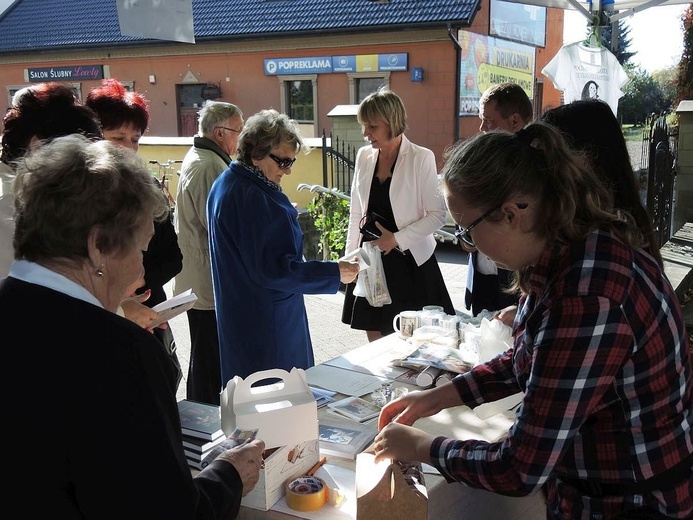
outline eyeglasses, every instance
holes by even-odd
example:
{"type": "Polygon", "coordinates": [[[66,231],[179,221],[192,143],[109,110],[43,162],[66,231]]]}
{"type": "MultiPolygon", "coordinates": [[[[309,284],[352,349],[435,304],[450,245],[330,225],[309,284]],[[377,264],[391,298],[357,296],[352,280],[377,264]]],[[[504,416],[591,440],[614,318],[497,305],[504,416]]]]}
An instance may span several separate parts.
{"type": "Polygon", "coordinates": [[[457,228],[454,233],[455,237],[460,240],[466,245],[474,249],[476,246],[473,239],[470,234],[470,231],[476,226],[491,215],[494,212],[501,207],[501,205],[497,205],[485,213],[466,228],[460,227],[457,228]]]}
{"type": "Polygon", "coordinates": [[[285,170],[291,168],[295,162],[296,158],[291,159],[289,158],[280,158],[276,156],[271,153],[267,154],[281,169],[285,170]]]}
{"type": "Polygon", "coordinates": [[[235,130],[235,129],[223,126],[219,126],[216,128],[220,128],[231,131],[235,133],[239,134],[243,131],[241,130],[235,130]]]}
{"type": "MultiPolygon", "coordinates": [[[[487,218],[503,205],[499,204],[485,213],[466,228],[458,226],[454,233],[455,237],[466,245],[472,248],[477,248],[474,241],[470,234],[471,230],[480,223],[487,218]]],[[[514,204],[520,209],[524,209],[528,208],[528,203],[524,202],[519,202],[514,204]]]]}

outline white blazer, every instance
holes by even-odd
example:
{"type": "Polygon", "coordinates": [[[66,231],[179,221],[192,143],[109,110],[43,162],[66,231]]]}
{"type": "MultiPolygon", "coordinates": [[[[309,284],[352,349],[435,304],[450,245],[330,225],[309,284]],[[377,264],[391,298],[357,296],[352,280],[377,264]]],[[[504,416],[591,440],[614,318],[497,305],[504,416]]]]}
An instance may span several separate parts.
{"type": "MultiPolygon", "coordinates": [[[[389,195],[396,224],[399,230],[394,235],[401,249],[410,251],[417,264],[421,265],[430,258],[435,249],[436,243],[432,233],[444,225],[446,209],[440,189],[434,154],[431,150],[412,143],[403,135],[390,186],[389,195]]],[[[374,175],[379,150],[368,145],[359,149],[357,155],[354,176],[351,189],[350,215],[346,251],[350,252],[357,248],[361,239],[359,223],[367,211],[371,185],[374,175]]]]}

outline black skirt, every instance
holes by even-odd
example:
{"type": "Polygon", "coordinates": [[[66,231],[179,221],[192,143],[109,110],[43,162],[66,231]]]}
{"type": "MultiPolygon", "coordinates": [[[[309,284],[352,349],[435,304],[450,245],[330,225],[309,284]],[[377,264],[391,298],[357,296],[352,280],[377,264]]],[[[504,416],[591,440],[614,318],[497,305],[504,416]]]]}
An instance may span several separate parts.
{"type": "Polygon", "coordinates": [[[355,283],[347,283],[342,318],[342,322],[349,325],[354,329],[369,331],[379,331],[385,335],[394,332],[392,325],[394,317],[400,312],[406,310],[420,310],[427,305],[441,305],[447,314],[455,315],[455,310],[450,297],[437,261],[434,254],[421,266],[417,266],[413,256],[408,252],[403,255],[394,250],[386,255],[382,255],[383,265],[388,289],[392,300],[391,304],[373,308],[364,297],[355,297],[353,294],[355,283]]]}

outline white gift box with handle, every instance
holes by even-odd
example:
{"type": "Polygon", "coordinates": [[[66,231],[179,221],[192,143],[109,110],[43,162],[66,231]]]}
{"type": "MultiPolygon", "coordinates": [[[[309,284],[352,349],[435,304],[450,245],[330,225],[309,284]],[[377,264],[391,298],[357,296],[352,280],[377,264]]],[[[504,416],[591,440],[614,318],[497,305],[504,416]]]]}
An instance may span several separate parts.
{"type": "Polygon", "coordinates": [[[290,372],[280,369],[274,369],[253,373],[245,379],[237,376],[230,380],[220,396],[222,429],[228,437],[236,428],[245,429],[257,429],[257,438],[263,440],[267,449],[283,446],[299,444],[305,441],[318,438],[317,403],[307,383],[305,371],[299,368],[293,368],[290,372]],[[277,380],[268,384],[259,384],[269,380],[277,380]]]}

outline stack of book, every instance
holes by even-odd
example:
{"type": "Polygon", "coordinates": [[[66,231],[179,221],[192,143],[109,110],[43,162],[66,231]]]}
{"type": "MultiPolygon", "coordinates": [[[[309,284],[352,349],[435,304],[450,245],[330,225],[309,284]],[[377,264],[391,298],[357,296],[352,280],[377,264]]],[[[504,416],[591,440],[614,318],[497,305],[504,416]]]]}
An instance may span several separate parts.
{"type": "Polygon", "coordinates": [[[204,403],[184,399],[178,402],[184,451],[189,465],[197,469],[202,469],[202,461],[212,450],[226,438],[221,427],[220,407],[204,403]]]}

